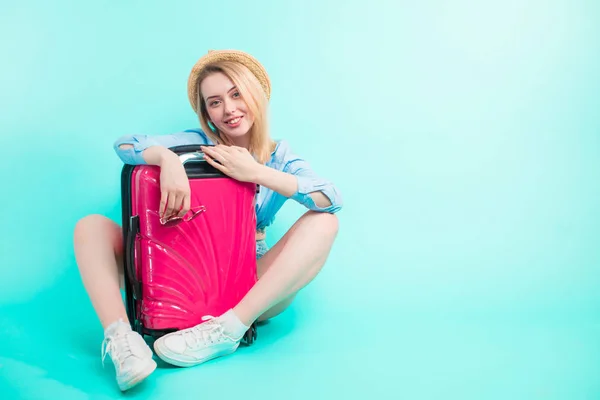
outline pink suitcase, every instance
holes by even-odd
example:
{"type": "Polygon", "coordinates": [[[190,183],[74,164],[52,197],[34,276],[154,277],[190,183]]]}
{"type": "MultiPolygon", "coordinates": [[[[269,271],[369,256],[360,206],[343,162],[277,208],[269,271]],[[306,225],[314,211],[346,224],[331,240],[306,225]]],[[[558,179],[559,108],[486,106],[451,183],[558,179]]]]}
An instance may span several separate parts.
{"type": "MultiPolygon", "coordinates": [[[[125,293],[127,311],[133,330],[157,338],[167,333],[200,324],[204,315],[218,316],[237,304],[256,282],[256,225],[255,202],[258,185],[238,181],[228,177],[203,160],[198,146],[179,146],[171,149],[179,155],[190,181],[191,193],[191,209],[184,219],[171,226],[161,224],[158,211],[160,200],[160,170],[158,166],[142,165],[125,165],[122,171],[122,207],[124,243],[125,293]]],[[[251,344],[256,338],[256,326],[252,325],[244,337],[245,344],[251,344]]]]}

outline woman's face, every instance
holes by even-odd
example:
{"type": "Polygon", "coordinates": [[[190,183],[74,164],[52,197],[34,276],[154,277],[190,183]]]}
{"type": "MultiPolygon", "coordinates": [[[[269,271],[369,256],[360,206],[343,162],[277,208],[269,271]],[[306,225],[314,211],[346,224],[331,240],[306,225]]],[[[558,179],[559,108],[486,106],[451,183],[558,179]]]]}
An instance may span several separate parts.
{"type": "Polygon", "coordinates": [[[203,80],[200,86],[200,90],[208,113],[210,122],[215,126],[217,130],[226,135],[233,140],[241,138],[248,133],[253,123],[253,117],[250,112],[240,93],[231,80],[223,73],[218,72],[210,75],[203,80]]]}

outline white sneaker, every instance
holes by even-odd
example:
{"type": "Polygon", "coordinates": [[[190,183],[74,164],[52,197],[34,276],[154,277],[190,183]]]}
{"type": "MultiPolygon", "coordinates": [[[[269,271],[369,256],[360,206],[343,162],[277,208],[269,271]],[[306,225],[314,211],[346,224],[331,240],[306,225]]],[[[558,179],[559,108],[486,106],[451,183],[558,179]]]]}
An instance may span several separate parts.
{"type": "Polygon", "coordinates": [[[120,326],[104,338],[102,346],[102,362],[104,367],[104,360],[107,354],[110,354],[112,360],[116,370],[116,377],[118,385],[121,391],[126,391],[141,382],[153,372],[157,366],[156,362],[152,358],[152,351],[140,334],[131,330],[128,326],[120,326]]]}
{"type": "Polygon", "coordinates": [[[236,351],[241,341],[242,337],[237,338],[229,336],[224,330],[222,323],[219,319],[211,316],[206,316],[202,318],[205,322],[190,328],[171,333],[164,336],[155,341],[154,346],[155,351],[160,358],[173,365],[183,367],[191,367],[206,362],[215,358],[228,355],[236,351]]]}

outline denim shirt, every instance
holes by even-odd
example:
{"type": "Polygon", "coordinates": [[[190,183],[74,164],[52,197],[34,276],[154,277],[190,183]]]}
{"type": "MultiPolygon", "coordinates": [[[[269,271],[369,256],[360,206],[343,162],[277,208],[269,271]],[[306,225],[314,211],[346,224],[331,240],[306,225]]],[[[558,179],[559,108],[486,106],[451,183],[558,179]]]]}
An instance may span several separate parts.
{"type": "MultiPolygon", "coordinates": [[[[297,179],[298,189],[290,198],[303,205],[308,209],[320,212],[336,213],[342,206],[342,198],[337,188],[329,181],[317,175],[311,168],[308,162],[293,153],[287,141],[279,141],[266,165],[277,170],[294,175],[297,179]],[[320,190],[330,201],[331,205],[323,208],[317,206],[309,194],[320,190]]],[[[124,135],[114,143],[114,149],[122,161],[127,164],[138,165],[147,164],[142,155],[143,150],[151,146],[157,146],[170,147],[184,145],[210,145],[215,144],[199,129],[189,129],[182,132],[166,135],[124,135]],[[125,144],[129,144],[133,146],[125,149],[119,147],[125,144]]],[[[286,201],[286,197],[266,187],[261,187],[256,202],[257,230],[261,230],[272,224],[276,214],[286,201]]]]}

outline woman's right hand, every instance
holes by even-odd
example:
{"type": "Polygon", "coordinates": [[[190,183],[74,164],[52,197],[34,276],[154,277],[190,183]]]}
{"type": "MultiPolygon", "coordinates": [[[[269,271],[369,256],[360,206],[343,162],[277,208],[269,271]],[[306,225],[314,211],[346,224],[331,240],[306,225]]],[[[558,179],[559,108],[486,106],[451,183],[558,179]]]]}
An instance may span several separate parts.
{"type": "Polygon", "coordinates": [[[160,218],[165,220],[177,216],[182,217],[190,210],[191,197],[191,193],[189,181],[183,165],[175,153],[171,152],[172,156],[164,157],[160,164],[161,171],[160,174],[160,183],[161,197],[159,211],[160,218]]]}

